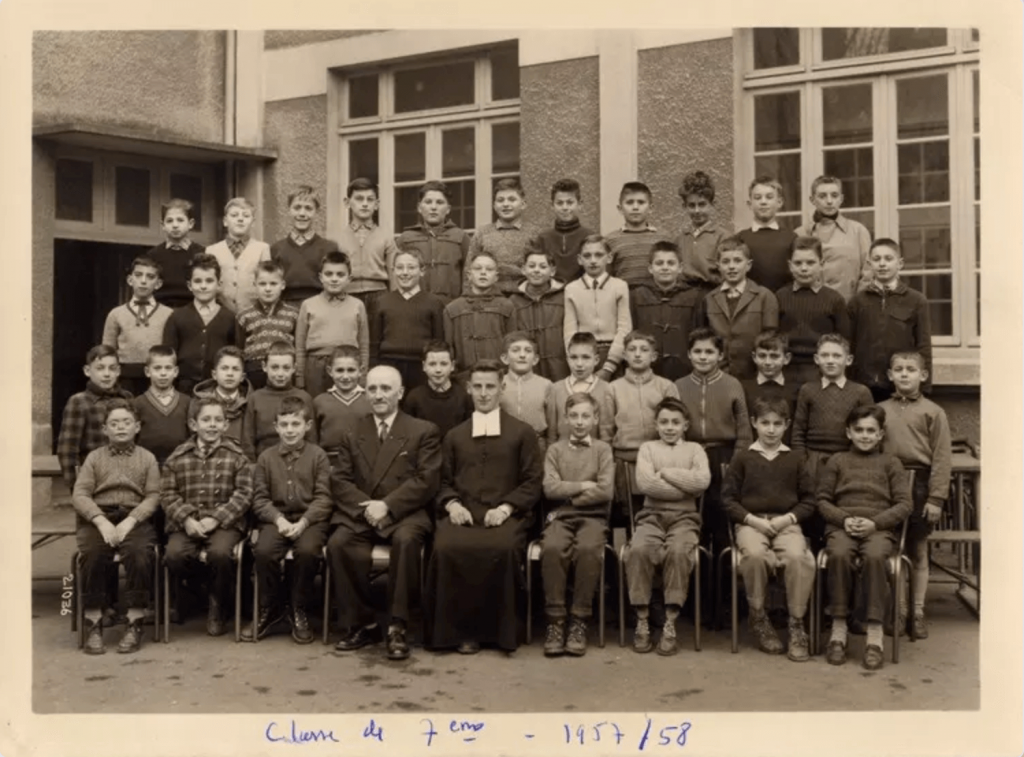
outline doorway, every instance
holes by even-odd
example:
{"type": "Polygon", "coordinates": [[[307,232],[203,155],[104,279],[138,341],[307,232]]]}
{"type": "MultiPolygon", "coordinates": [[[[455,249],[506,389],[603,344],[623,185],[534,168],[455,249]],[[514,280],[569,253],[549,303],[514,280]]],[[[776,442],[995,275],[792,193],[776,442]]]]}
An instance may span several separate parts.
{"type": "Polygon", "coordinates": [[[127,299],[130,291],[126,280],[132,260],[151,248],[146,245],[120,244],[56,238],[54,245],[54,275],[52,368],[53,372],[51,419],[55,446],[65,404],[70,396],[85,389],[86,379],[82,371],[85,356],[89,349],[101,341],[104,322],[109,311],[127,299]]]}

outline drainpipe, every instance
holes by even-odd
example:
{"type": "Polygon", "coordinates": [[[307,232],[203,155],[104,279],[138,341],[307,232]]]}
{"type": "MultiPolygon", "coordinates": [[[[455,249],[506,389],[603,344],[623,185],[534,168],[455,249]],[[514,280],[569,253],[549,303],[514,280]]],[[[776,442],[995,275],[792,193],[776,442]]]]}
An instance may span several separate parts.
{"type": "MultiPolygon", "coordinates": [[[[237,103],[236,91],[237,83],[237,31],[233,30],[226,30],[225,61],[224,142],[234,146],[237,142],[237,129],[236,125],[237,103]]],[[[235,161],[227,161],[226,166],[226,192],[229,197],[234,196],[238,185],[237,167],[235,161]]]]}

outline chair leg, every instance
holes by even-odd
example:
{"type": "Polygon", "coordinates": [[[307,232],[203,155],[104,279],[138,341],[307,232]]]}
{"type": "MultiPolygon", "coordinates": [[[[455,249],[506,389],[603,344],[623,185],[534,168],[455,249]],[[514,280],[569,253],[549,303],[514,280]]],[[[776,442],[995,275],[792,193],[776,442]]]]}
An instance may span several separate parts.
{"type": "Polygon", "coordinates": [[[533,601],[532,580],[532,563],[530,559],[530,544],[527,549],[525,564],[527,596],[526,631],[526,645],[529,646],[532,641],[532,605],[533,601]]]}
{"type": "Polygon", "coordinates": [[[620,647],[625,647],[625,558],[625,546],[619,551],[618,568],[618,584],[619,606],[619,643],[620,647]]]}
{"type": "Polygon", "coordinates": [[[253,634],[252,643],[258,643],[257,623],[259,608],[259,587],[254,563],[252,576],[253,584],[252,622],[253,624],[253,634]]]}
{"type": "Polygon", "coordinates": [[[702,549],[698,546],[696,551],[693,574],[692,578],[694,586],[692,600],[694,603],[695,612],[694,635],[694,645],[695,651],[701,651],[701,627],[702,623],[701,606],[701,561],[702,549]]]}
{"type": "Polygon", "coordinates": [[[78,556],[77,550],[72,556],[69,574],[72,580],[71,617],[71,631],[77,634],[79,626],[79,611],[78,613],[79,594],[77,590],[77,577],[76,564],[78,556]]]}
{"type": "Polygon", "coordinates": [[[324,596],[323,600],[322,637],[322,644],[329,645],[330,624],[330,568],[325,548],[323,554],[323,588],[324,596]]]}
{"type": "Polygon", "coordinates": [[[163,597],[164,602],[163,625],[163,641],[166,645],[169,641],[170,617],[171,603],[170,599],[171,595],[170,576],[171,575],[165,561],[163,568],[163,582],[164,586],[163,597]]]}
{"type": "Polygon", "coordinates": [[[738,556],[736,552],[730,548],[726,548],[729,550],[731,573],[731,615],[732,653],[738,653],[738,648],[739,623],[738,610],[738,556]]]}
{"type": "Polygon", "coordinates": [[[606,550],[602,550],[599,584],[599,606],[598,613],[599,635],[599,648],[605,648],[605,588],[606,582],[605,578],[606,560],[606,550]]]}
{"type": "Polygon", "coordinates": [[[73,615],[75,619],[75,624],[73,628],[77,631],[76,637],[77,645],[79,649],[83,648],[85,639],[84,617],[85,609],[82,597],[83,583],[84,583],[81,572],[81,553],[76,551],[72,559],[74,582],[73,611],[73,615]]]}
{"type": "Polygon", "coordinates": [[[241,642],[241,614],[242,592],[242,566],[244,553],[244,549],[239,549],[236,559],[235,616],[235,639],[236,643],[241,642]]]}
{"type": "Polygon", "coordinates": [[[154,544],[154,551],[153,593],[154,618],[153,643],[159,642],[160,637],[161,609],[161,595],[160,576],[161,554],[159,544],[154,544]]]}

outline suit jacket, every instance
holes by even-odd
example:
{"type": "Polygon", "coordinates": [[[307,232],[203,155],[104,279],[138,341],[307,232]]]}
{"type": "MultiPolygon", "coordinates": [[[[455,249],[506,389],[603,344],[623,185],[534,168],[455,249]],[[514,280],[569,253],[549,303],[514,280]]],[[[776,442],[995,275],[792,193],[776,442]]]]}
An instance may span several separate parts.
{"type": "Polygon", "coordinates": [[[369,500],[383,500],[388,506],[389,514],[376,530],[383,536],[389,536],[399,521],[421,512],[425,514],[439,487],[441,462],[441,439],[439,430],[433,423],[416,419],[399,410],[383,445],[379,441],[375,417],[371,415],[360,418],[354,427],[345,432],[337,449],[337,458],[331,476],[331,489],[335,507],[332,524],[345,524],[354,531],[361,532],[372,528],[366,521],[360,504],[369,500]]]}
{"type": "Polygon", "coordinates": [[[721,369],[740,379],[756,377],[756,369],[752,356],[754,341],[761,331],[779,328],[778,300],[771,291],[747,278],[745,289],[737,301],[734,309],[730,311],[727,298],[721,286],[706,295],[695,317],[696,325],[709,327],[723,338],[725,345],[725,353],[721,369]]]}

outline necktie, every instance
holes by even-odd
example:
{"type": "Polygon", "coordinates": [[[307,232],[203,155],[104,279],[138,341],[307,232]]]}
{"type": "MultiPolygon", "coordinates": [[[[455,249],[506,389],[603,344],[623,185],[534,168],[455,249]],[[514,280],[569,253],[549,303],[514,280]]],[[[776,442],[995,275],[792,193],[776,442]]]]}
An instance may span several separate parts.
{"type": "Polygon", "coordinates": [[[387,438],[388,434],[388,428],[386,422],[380,422],[379,427],[379,442],[383,445],[387,438]]]}

